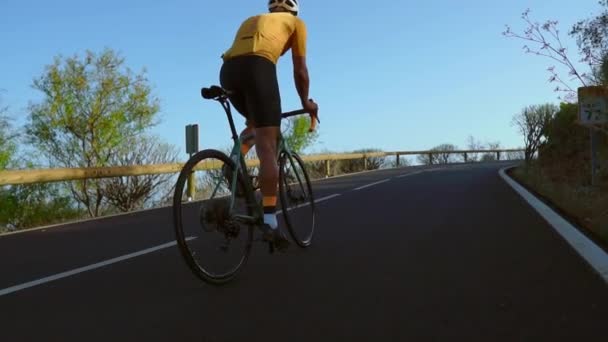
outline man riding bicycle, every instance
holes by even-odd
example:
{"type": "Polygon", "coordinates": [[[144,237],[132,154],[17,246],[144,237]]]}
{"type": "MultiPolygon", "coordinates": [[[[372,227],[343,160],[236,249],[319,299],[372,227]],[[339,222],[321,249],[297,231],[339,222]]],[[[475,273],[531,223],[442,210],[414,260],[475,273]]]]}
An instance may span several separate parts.
{"type": "Polygon", "coordinates": [[[291,48],[293,63],[295,85],[303,107],[311,116],[311,120],[315,119],[318,113],[318,106],[309,97],[309,76],[306,61],[306,45],[307,33],[305,23],[297,17],[299,9],[298,0],[270,0],[268,6],[270,12],[248,18],[242,23],[230,48],[222,56],[224,62],[220,72],[220,83],[223,88],[231,91],[229,99],[238,112],[246,118],[246,127],[241,133],[241,137],[250,137],[243,141],[242,150],[243,156],[255,145],[260,164],[259,178],[264,210],[264,223],[262,227],[265,241],[274,241],[278,246],[287,247],[288,241],[279,229],[276,216],[277,192],[279,172],[276,158],[277,152],[277,140],[279,135],[282,109],[276,70],[276,64],[279,58],[291,48]]]}

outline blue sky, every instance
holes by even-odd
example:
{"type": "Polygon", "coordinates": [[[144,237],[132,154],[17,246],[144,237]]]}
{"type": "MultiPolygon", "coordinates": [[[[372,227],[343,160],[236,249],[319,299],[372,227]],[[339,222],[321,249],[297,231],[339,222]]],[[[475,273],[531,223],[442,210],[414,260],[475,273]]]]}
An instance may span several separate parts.
{"type": "MultiPolygon", "coordinates": [[[[301,17],[307,23],[309,34],[308,61],[311,77],[311,95],[320,105],[320,140],[307,152],[334,151],[339,152],[372,147],[387,150],[422,150],[445,142],[464,147],[469,134],[484,142],[499,141],[504,148],[524,145],[510,119],[526,105],[558,101],[546,69],[552,62],[544,58],[523,54],[523,41],[503,37],[501,33],[507,23],[520,32],[524,27],[520,14],[529,7],[535,20],[558,19],[564,40],[577,61],[576,44],[564,33],[578,20],[590,17],[601,9],[595,0],[490,1],[486,0],[389,1],[385,2],[301,0],[301,17]]],[[[41,95],[31,88],[32,82],[57,55],[82,55],[86,49],[99,51],[108,46],[125,57],[127,66],[136,71],[146,68],[150,83],[161,102],[161,124],[152,131],[184,151],[184,125],[199,123],[201,148],[226,148],[230,143],[227,123],[219,104],[200,99],[199,87],[218,83],[219,56],[231,43],[238,25],[247,16],[266,11],[266,0],[207,1],[181,0],[172,1],[110,0],[99,2],[64,0],[47,1],[3,0],[0,6],[0,87],[3,101],[19,125],[26,121],[28,102],[39,100],[41,95]]],[[[293,83],[290,53],[279,62],[279,78],[285,111],[298,108],[299,102],[293,83]]],[[[242,128],[243,120],[238,117],[237,124],[242,128]]]]}

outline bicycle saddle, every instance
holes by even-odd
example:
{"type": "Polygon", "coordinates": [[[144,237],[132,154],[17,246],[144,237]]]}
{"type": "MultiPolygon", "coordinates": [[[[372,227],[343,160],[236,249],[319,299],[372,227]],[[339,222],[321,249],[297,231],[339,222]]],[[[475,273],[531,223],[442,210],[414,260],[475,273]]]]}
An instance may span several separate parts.
{"type": "Polygon", "coordinates": [[[216,99],[221,97],[225,97],[227,96],[229,92],[225,90],[221,87],[216,85],[214,85],[208,88],[202,88],[201,91],[201,96],[205,99],[216,99]]]}

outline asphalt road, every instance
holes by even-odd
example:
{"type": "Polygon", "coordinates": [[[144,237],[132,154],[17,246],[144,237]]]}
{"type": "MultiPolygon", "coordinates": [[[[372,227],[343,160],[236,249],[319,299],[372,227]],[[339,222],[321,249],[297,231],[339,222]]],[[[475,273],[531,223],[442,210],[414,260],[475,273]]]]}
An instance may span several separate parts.
{"type": "Polygon", "coordinates": [[[420,169],[405,168],[372,172],[314,182],[316,198],[339,195],[317,204],[317,229],[313,247],[302,251],[293,244],[287,254],[268,255],[266,246],[257,244],[245,269],[235,281],[221,288],[205,285],[191,274],[174,245],[170,208],[161,209],[0,237],[0,341],[428,341],[607,341],[608,286],[558,234],[499,177],[498,171],[505,163],[448,166],[414,173],[420,169]],[[46,278],[76,269],[75,274],[55,280],[46,278]],[[15,287],[43,279],[39,285],[19,289],[15,287]],[[99,263],[113,259],[113,263],[102,267],[99,263]]]}

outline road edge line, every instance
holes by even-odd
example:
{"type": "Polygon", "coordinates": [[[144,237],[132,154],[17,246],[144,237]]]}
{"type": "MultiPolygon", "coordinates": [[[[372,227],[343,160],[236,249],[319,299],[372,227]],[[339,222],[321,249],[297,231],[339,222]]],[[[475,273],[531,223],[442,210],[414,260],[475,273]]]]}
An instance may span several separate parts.
{"type": "Polygon", "coordinates": [[[504,181],[514,189],[538,214],[542,216],[557,233],[581,256],[604,281],[608,285],[608,254],[603,249],[582,233],[578,229],[516,181],[507,175],[506,171],[516,166],[510,166],[500,169],[499,174],[504,181]]]}

